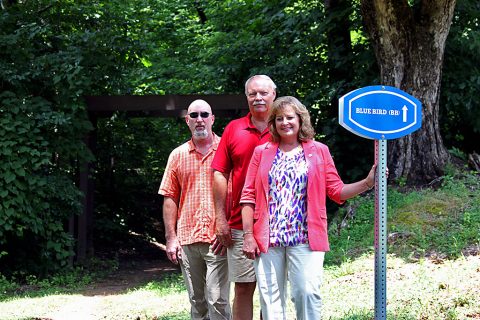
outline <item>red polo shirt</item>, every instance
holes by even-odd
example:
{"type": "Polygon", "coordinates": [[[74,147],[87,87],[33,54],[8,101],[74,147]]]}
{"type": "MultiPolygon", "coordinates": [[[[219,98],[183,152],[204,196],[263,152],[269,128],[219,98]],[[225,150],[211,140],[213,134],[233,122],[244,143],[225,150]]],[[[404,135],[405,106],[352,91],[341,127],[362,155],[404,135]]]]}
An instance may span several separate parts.
{"type": "Polygon", "coordinates": [[[231,121],[226,127],[221,138],[221,140],[214,158],[212,162],[212,169],[228,174],[232,173],[232,202],[229,221],[229,226],[234,229],[243,229],[241,215],[241,211],[240,198],[249,164],[252,155],[255,147],[269,141],[271,137],[267,127],[263,132],[259,132],[251,122],[251,114],[249,113],[244,117],[231,121]]]}

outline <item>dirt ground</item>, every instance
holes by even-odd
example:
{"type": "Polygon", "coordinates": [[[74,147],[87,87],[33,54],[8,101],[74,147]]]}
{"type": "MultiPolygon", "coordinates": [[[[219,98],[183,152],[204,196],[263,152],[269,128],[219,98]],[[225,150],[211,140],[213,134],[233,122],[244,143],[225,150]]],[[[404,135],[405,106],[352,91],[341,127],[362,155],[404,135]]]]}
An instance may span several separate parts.
{"type": "Polygon", "coordinates": [[[111,295],[122,293],[129,289],[132,289],[146,284],[152,281],[158,281],[168,272],[175,272],[180,270],[177,266],[166,260],[139,260],[135,261],[126,261],[120,264],[119,268],[108,276],[108,277],[87,287],[82,293],[83,295],[88,296],[111,295]]]}
{"type": "Polygon", "coordinates": [[[118,269],[110,274],[104,279],[89,286],[85,290],[83,294],[87,296],[108,295],[117,294],[129,289],[138,287],[153,281],[159,281],[167,272],[180,272],[179,266],[172,263],[167,259],[165,252],[165,245],[152,241],[148,242],[132,234],[132,238],[128,242],[119,244],[118,248],[101,248],[96,255],[97,257],[110,259],[115,256],[119,263],[118,269]]]}

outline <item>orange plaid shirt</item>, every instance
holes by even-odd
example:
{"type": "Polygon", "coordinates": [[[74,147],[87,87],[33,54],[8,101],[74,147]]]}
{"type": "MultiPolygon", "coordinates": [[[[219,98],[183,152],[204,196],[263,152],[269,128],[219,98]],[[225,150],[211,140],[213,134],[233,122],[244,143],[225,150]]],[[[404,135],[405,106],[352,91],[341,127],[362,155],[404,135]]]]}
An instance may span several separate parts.
{"type": "Polygon", "coordinates": [[[177,238],[181,246],[199,242],[210,243],[215,239],[215,214],[212,188],[213,180],[213,171],[211,164],[220,140],[218,136],[214,134],[213,140],[213,144],[207,154],[202,155],[196,151],[194,143],[190,140],[173,150],[170,155],[167,164],[158,193],[166,197],[171,197],[176,203],[178,208],[177,215],[177,238]]]}

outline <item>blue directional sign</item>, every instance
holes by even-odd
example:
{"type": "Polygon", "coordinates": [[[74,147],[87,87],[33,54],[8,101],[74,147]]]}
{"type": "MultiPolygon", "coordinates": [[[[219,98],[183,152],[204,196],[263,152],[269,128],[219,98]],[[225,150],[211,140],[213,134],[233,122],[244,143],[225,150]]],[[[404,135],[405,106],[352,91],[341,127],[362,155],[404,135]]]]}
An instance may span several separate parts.
{"type": "Polygon", "coordinates": [[[421,127],[421,121],[422,117],[420,101],[403,91],[393,87],[385,86],[368,86],[350,92],[343,96],[339,100],[339,123],[348,130],[362,137],[379,140],[384,139],[396,139],[415,131],[421,127]]]}

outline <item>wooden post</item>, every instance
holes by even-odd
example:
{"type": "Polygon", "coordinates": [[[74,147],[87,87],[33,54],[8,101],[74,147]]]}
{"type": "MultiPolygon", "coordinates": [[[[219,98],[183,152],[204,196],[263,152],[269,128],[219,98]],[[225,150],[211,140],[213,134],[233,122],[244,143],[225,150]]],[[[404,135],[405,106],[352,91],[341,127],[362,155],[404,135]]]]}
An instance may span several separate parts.
{"type": "MultiPolygon", "coordinates": [[[[80,170],[80,181],[79,186],[84,196],[82,202],[83,208],[82,213],[78,216],[76,228],[77,230],[77,243],[76,262],[82,262],[89,256],[93,256],[93,233],[94,189],[94,181],[92,175],[94,164],[91,162],[82,163],[80,170]]],[[[88,135],[85,140],[87,146],[94,155],[96,151],[97,137],[97,117],[93,113],[89,112],[89,118],[94,128],[88,135]]]]}

